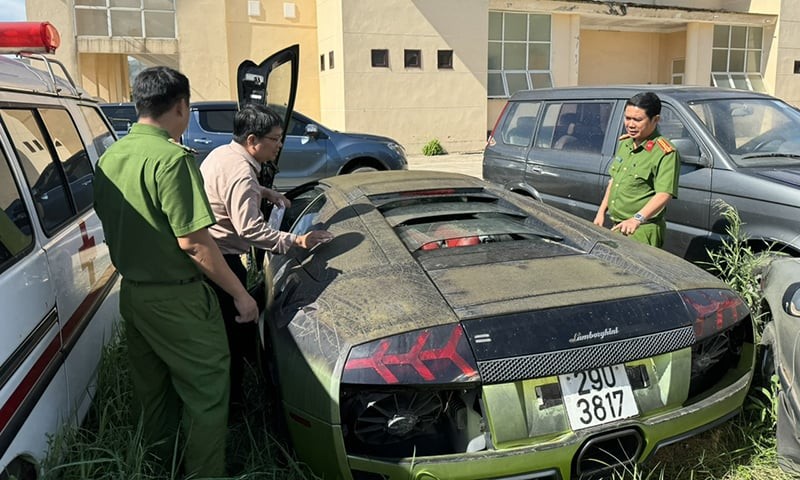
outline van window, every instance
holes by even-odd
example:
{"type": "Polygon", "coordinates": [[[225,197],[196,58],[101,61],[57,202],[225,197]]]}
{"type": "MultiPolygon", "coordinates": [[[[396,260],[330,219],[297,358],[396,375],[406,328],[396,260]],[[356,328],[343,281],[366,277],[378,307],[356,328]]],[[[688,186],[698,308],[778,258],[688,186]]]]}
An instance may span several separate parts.
{"type": "Polygon", "coordinates": [[[54,109],[39,109],[40,114],[55,148],[56,154],[66,175],[72,196],[75,202],[76,211],[83,212],[93,204],[93,183],[94,172],[89,158],[83,143],[69,114],[66,110],[54,109]]]}
{"type": "Polygon", "coordinates": [[[536,146],[539,148],[597,153],[601,152],[609,122],[613,104],[609,102],[586,101],[588,102],[575,102],[553,103],[547,105],[545,111],[542,123],[536,138],[536,146]]]}
{"type": "Polygon", "coordinates": [[[15,262],[15,258],[19,258],[20,254],[28,250],[32,243],[32,231],[30,218],[21,198],[19,190],[13,178],[6,156],[0,151],[0,272],[4,271],[15,262]]]}
{"type": "Polygon", "coordinates": [[[93,107],[82,105],[81,110],[88,125],[92,136],[92,141],[98,158],[102,155],[109,146],[115,141],[112,133],[103,119],[101,111],[93,107]]]}
{"type": "Polygon", "coordinates": [[[536,124],[540,107],[540,102],[515,102],[509,105],[509,112],[507,113],[505,122],[501,129],[502,133],[501,139],[503,143],[510,145],[525,147],[530,146],[536,124]]]}
{"type": "Polygon", "coordinates": [[[41,112],[56,111],[52,109],[30,110],[26,109],[0,109],[0,117],[13,144],[33,199],[37,215],[46,234],[50,235],[63,225],[76,214],[75,201],[84,208],[92,204],[92,171],[80,140],[74,140],[77,135],[74,125],[65,111],[59,110],[61,114],[46,114],[50,124],[54,126],[54,132],[62,136],[52,138],[52,143],[48,142],[42,128],[43,122],[41,112]],[[65,180],[68,175],[76,191],[75,198],[70,193],[65,180]],[[57,156],[64,162],[54,160],[49,145],[58,150],[57,156]],[[65,124],[54,124],[60,120],[66,119],[65,124]]]}

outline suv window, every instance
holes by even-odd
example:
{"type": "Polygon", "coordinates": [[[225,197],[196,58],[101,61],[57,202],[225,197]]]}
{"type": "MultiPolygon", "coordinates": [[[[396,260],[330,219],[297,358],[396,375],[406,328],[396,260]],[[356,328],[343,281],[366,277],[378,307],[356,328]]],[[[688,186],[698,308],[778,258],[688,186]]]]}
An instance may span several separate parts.
{"type": "Polygon", "coordinates": [[[45,234],[51,235],[77,213],[90,207],[93,199],[92,183],[93,173],[91,165],[76,129],[67,112],[62,109],[8,109],[0,110],[0,116],[16,151],[45,234]],[[50,142],[42,128],[47,125],[50,142]],[[55,149],[55,160],[51,148],[55,149]],[[69,179],[69,185],[64,179],[69,179]]]}
{"type": "Polygon", "coordinates": [[[19,190],[13,178],[6,156],[0,150],[0,272],[5,270],[14,263],[21,253],[27,251],[32,244],[32,232],[30,218],[21,198],[19,190]]]}
{"type": "Polygon", "coordinates": [[[604,102],[588,101],[586,102],[575,102],[553,103],[547,104],[541,126],[536,138],[536,144],[538,148],[563,150],[580,151],[592,153],[601,153],[613,106],[613,102],[604,102]]]}
{"type": "Polygon", "coordinates": [[[106,116],[112,124],[114,130],[120,132],[127,132],[132,124],[136,123],[138,116],[134,105],[102,105],[102,109],[106,116]]]}
{"type": "Polygon", "coordinates": [[[236,111],[234,110],[206,110],[200,109],[198,112],[198,120],[201,128],[208,132],[233,134],[233,129],[234,118],[236,111]]]}
{"type": "Polygon", "coordinates": [[[501,128],[502,136],[502,142],[509,145],[525,147],[529,146],[531,142],[539,113],[540,106],[540,102],[516,102],[509,105],[509,110],[504,124],[501,128]]]}

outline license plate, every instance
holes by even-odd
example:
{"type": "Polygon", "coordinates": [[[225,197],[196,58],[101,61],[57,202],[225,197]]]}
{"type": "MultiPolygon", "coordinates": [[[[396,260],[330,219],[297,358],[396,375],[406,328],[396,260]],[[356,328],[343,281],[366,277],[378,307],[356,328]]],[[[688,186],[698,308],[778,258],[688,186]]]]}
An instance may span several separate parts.
{"type": "Polygon", "coordinates": [[[615,365],[558,376],[564,402],[572,430],[578,430],[615,421],[637,415],[638,410],[628,378],[623,365],[615,365]]]}

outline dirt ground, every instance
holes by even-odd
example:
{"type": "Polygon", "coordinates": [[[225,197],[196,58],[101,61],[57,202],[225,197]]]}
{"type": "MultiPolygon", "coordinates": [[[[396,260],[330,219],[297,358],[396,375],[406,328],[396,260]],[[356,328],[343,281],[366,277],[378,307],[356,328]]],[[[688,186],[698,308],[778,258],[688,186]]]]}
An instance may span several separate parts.
{"type": "Polygon", "coordinates": [[[474,151],[476,152],[450,153],[445,155],[433,156],[425,156],[421,154],[414,154],[408,155],[409,170],[428,170],[460,173],[482,178],[482,167],[483,151],[474,151]]]}

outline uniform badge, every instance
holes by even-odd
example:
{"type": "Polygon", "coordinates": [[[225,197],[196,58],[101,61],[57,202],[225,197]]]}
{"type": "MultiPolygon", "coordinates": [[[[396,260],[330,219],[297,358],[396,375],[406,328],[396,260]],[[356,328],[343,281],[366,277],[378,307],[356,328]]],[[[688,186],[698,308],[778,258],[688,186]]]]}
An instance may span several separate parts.
{"type": "Polygon", "coordinates": [[[654,148],[655,143],[651,140],[645,144],[645,150],[649,152],[654,148]]]}

